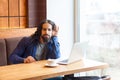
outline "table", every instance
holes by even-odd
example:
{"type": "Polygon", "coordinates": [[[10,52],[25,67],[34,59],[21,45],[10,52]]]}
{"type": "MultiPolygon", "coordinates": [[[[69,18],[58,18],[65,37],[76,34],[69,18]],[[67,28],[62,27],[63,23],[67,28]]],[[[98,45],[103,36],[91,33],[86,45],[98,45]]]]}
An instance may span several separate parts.
{"type": "Polygon", "coordinates": [[[75,73],[88,71],[92,70],[101,69],[107,68],[109,65],[107,63],[99,62],[98,61],[83,59],[85,60],[81,60],[67,65],[60,65],[56,67],[52,68],[48,67],[45,67],[46,62],[47,63],[46,61],[48,60],[35,61],[37,62],[30,63],[14,64],[16,65],[1,66],[0,69],[0,80],[22,80],[20,79],[27,80],[41,80],[47,78],[55,77],[57,76],[71,74],[75,73]]]}

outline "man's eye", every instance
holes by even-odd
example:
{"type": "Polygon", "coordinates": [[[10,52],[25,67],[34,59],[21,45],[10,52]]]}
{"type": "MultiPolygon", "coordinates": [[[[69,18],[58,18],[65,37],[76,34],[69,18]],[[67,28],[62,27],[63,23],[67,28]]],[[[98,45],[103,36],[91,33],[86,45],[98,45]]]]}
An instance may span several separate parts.
{"type": "Polygon", "coordinates": [[[46,31],[46,29],[42,29],[45,31],[46,31]]]}
{"type": "Polygon", "coordinates": [[[51,29],[48,29],[48,31],[51,31],[51,29]]]}

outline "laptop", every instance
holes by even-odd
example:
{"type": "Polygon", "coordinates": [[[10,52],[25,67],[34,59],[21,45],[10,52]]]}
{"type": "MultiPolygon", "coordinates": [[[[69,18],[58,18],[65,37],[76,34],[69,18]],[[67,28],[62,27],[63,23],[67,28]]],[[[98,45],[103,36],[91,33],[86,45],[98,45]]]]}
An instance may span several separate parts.
{"type": "Polygon", "coordinates": [[[74,43],[72,47],[71,52],[68,58],[68,59],[63,60],[59,61],[58,60],[58,64],[69,64],[83,59],[84,57],[84,53],[86,49],[85,50],[86,46],[86,42],[81,42],[83,43],[76,42],[78,43],[74,43]]]}

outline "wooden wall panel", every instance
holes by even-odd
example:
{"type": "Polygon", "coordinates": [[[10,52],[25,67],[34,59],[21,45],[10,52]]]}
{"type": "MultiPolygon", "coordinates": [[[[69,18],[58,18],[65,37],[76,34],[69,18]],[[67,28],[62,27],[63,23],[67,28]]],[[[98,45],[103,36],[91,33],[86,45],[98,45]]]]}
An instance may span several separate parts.
{"type": "Polygon", "coordinates": [[[19,18],[17,17],[13,17],[9,18],[10,29],[11,28],[19,28],[19,18]]]}
{"type": "Polygon", "coordinates": [[[5,38],[19,37],[22,36],[29,36],[35,32],[36,30],[36,28],[27,28],[23,29],[0,29],[0,39],[5,38]]]}
{"type": "Polygon", "coordinates": [[[20,2],[20,16],[27,16],[27,2],[29,1],[25,0],[19,0],[20,2]]]}
{"type": "Polygon", "coordinates": [[[4,29],[8,28],[8,18],[6,17],[7,18],[3,17],[5,18],[0,17],[0,29],[4,29]]]}
{"type": "Polygon", "coordinates": [[[12,28],[20,28],[33,27],[37,26],[41,20],[46,19],[46,0],[0,0],[0,22],[1,20],[0,25],[0,30],[1,28],[1,27],[12,28]]]}
{"type": "Polygon", "coordinates": [[[27,23],[27,18],[25,17],[20,17],[20,28],[24,28],[28,26],[26,25],[27,23]]]}
{"type": "Polygon", "coordinates": [[[8,0],[0,0],[0,16],[8,16],[8,0]]]}
{"type": "Polygon", "coordinates": [[[19,16],[19,8],[18,5],[19,7],[18,0],[9,0],[9,16],[19,16]]]}
{"type": "Polygon", "coordinates": [[[46,6],[46,0],[29,0],[28,5],[28,18],[29,16],[28,23],[29,27],[33,27],[37,26],[40,22],[41,20],[46,19],[46,9],[47,11],[46,6]]]}

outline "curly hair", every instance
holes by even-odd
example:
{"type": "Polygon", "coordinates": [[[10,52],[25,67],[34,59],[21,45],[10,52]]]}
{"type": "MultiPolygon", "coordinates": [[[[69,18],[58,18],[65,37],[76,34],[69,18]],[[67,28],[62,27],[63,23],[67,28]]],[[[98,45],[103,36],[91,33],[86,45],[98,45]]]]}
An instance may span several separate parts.
{"type": "Polygon", "coordinates": [[[40,37],[42,32],[42,27],[44,23],[48,23],[52,25],[52,31],[54,29],[56,25],[55,24],[53,21],[46,19],[44,19],[44,21],[43,19],[37,27],[37,30],[35,32],[32,36],[33,39],[39,40],[40,37]]]}

